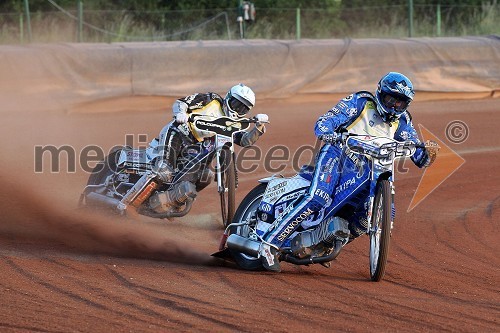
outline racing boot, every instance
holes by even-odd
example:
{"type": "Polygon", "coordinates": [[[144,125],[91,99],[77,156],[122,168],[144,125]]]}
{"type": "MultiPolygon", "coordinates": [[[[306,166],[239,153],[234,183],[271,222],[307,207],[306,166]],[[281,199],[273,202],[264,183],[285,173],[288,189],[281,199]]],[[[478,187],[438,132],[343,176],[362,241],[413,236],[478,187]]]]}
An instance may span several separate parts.
{"type": "Polygon", "coordinates": [[[260,255],[263,267],[268,271],[279,272],[281,271],[279,260],[279,256],[277,252],[277,249],[267,244],[262,244],[260,252],[260,255]]]}

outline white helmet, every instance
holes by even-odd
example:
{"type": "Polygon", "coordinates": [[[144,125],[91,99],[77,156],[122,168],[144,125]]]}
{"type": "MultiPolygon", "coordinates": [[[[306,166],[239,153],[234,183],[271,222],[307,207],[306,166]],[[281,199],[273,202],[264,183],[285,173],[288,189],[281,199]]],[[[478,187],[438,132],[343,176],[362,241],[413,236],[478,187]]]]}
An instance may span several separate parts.
{"type": "Polygon", "coordinates": [[[241,83],[234,86],[229,90],[224,99],[224,104],[223,108],[226,116],[231,117],[242,117],[246,115],[255,104],[255,93],[248,87],[241,83]]]}

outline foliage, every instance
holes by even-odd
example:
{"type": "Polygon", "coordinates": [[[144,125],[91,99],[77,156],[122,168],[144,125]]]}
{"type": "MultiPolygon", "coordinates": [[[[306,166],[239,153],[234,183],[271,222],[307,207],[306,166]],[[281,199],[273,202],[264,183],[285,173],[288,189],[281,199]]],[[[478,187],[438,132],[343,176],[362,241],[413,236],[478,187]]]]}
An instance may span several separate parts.
{"type": "MultiPolygon", "coordinates": [[[[243,28],[247,38],[295,39],[299,30],[302,38],[358,38],[381,37],[399,38],[408,36],[408,0],[253,0],[257,13],[255,22],[246,22],[240,26],[236,19],[240,0],[87,0],[83,2],[84,14],[83,37],[86,42],[216,39],[239,38],[243,28]],[[300,26],[297,26],[297,8],[300,8],[300,26]]],[[[414,36],[448,36],[491,34],[500,34],[500,5],[497,0],[413,0],[413,16],[414,36]],[[438,4],[441,15],[441,27],[437,27],[438,4]]],[[[33,41],[44,42],[76,41],[78,28],[76,18],[78,0],[33,0],[29,0],[33,41]],[[52,1],[69,12],[63,13],[52,5],[52,1]]],[[[24,0],[0,0],[0,43],[23,41],[23,32],[24,0]]]]}

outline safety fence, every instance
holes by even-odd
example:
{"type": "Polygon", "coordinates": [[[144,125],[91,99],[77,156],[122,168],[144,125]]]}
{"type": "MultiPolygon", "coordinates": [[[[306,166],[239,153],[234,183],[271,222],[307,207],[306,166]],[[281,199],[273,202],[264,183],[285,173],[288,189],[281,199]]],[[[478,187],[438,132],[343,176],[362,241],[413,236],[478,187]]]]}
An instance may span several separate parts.
{"type": "Polygon", "coordinates": [[[296,8],[255,9],[255,16],[242,20],[238,20],[238,8],[162,11],[88,10],[80,1],[75,8],[69,9],[60,7],[55,0],[47,0],[53,5],[54,11],[44,12],[0,13],[0,43],[9,44],[32,42],[109,42],[193,40],[254,39],[309,39],[352,38],[392,38],[415,37],[500,35],[500,5],[496,1],[479,6],[427,4],[423,5],[415,4],[411,9],[406,5],[374,6],[366,6],[354,8],[334,8],[330,9],[296,8]]]}

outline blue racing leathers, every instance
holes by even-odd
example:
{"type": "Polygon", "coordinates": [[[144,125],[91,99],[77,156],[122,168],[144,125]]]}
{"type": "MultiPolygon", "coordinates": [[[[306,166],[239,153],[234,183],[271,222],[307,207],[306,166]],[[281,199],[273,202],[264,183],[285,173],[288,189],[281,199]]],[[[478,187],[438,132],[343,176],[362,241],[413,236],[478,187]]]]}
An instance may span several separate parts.
{"type": "MultiPolygon", "coordinates": [[[[386,123],[378,113],[374,96],[370,92],[361,91],[343,99],[325,114],[318,119],[315,125],[315,135],[319,138],[326,134],[334,134],[340,131],[346,130],[350,133],[373,135],[391,137],[399,141],[411,140],[416,143],[420,143],[417,132],[413,127],[410,114],[406,111],[400,118],[386,123]]],[[[327,202],[333,194],[340,178],[339,162],[341,148],[338,144],[325,143],[318,153],[312,181],[308,191],[303,197],[297,199],[281,216],[277,218],[270,229],[264,236],[264,240],[279,248],[288,237],[311,215],[319,211],[327,202]]],[[[424,166],[429,157],[425,149],[419,148],[411,158],[418,167],[424,166]]],[[[349,221],[355,225],[364,224],[360,221],[366,218],[366,212],[356,212],[353,217],[357,221],[349,221]]],[[[354,236],[358,235],[354,231],[354,236]]]]}

